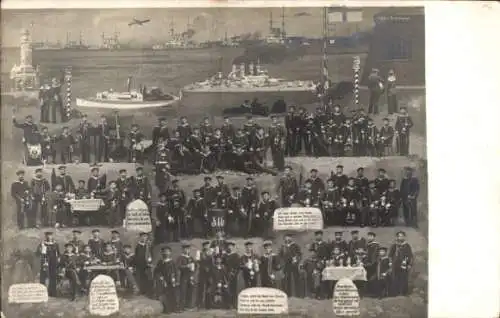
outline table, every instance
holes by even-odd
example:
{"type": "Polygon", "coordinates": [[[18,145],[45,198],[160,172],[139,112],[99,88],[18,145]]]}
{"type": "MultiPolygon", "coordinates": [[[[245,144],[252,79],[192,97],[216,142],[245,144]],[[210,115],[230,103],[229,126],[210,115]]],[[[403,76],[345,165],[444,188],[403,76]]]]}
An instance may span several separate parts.
{"type": "Polygon", "coordinates": [[[102,199],[81,199],[79,200],[67,200],[67,203],[70,204],[72,212],[76,211],[80,212],[93,211],[97,211],[102,207],[104,206],[104,203],[102,199]]]}
{"type": "Polygon", "coordinates": [[[90,271],[97,271],[116,270],[120,270],[125,269],[125,266],[123,264],[107,265],[95,264],[97,265],[90,265],[84,266],[84,269],[90,271]]]}

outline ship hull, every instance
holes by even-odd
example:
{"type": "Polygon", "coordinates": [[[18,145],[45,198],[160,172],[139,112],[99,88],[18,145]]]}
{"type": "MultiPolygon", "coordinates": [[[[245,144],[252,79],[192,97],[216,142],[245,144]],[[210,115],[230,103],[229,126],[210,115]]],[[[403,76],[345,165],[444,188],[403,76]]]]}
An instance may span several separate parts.
{"type": "Polygon", "coordinates": [[[180,99],[177,97],[171,100],[161,101],[146,101],[142,102],[134,101],[103,101],[99,100],[76,98],[76,106],[81,109],[85,109],[88,108],[105,110],[128,111],[132,111],[151,110],[174,106],[177,105],[180,99]]]}
{"type": "Polygon", "coordinates": [[[286,102],[287,105],[301,105],[310,104],[318,101],[318,98],[315,92],[311,91],[294,91],[290,90],[276,91],[235,91],[231,92],[223,91],[185,91],[182,92],[182,104],[192,107],[209,107],[224,108],[240,106],[246,100],[252,101],[257,97],[258,102],[270,108],[277,100],[282,99],[286,102]]]}

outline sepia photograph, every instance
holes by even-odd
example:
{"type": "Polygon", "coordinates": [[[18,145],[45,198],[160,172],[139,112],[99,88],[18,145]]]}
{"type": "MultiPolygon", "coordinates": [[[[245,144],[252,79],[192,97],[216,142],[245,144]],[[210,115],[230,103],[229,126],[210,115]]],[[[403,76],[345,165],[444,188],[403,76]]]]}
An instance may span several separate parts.
{"type": "Polygon", "coordinates": [[[311,7],[303,6],[249,7],[189,7],[82,9],[2,9],[1,69],[2,225],[2,313],[7,317],[232,317],[243,315],[302,317],[428,317],[428,194],[426,111],[426,17],[424,7],[355,7],[343,6],[311,7]]]}

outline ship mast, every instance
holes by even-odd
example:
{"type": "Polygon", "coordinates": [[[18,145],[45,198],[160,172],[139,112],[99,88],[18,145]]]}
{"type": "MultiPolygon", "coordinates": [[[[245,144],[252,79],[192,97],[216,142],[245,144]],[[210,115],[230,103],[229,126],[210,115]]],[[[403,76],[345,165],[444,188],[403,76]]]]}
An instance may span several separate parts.
{"type": "Polygon", "coordinates": [[[326,6],[323,10],[323,21],[322,25],[323,25],[322,31],[323,35],[323,50],[322,71],[323,79],[322,77],[323,83],[323,105],[326,109],[328,103],[327,96],[329,87],[328,70],[327,52],[328,32],[328,23],[327,10],[326,6]]]}
{"type": "Polygon", "coordinates": [[[174,20],[172,17],[170,24],[170,34],[173,40],[175,34],[174,25],[174,20]]]}
{"type": "Polygon", "coordinates": [[[281,16],[282,20],[281,29],[281,40],[284,41],[286,37],[285,28],[285,7],[282,7],[282,11],[281,16]]]}

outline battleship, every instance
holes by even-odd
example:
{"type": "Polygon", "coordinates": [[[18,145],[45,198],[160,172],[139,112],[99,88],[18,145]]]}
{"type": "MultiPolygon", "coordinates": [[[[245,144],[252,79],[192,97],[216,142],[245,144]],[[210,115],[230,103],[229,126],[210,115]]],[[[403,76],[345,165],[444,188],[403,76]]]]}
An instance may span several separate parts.
{"type": "Polygon", "coordinates": [[[181,88],[183,103],[193,104],[194,103],[202,103],[200,107],[214,105],[228,107],[240,105],[247,101],[252,100],[263,105],[271,105],[278,100],[282,100],[288,103],[294,103],[305,104],[313,102],[317,100],[317,84],[312,81],[288,80],[280,78],[272,78],[257,60],[257,63],[241,63],[239,66],[235,64],[232,65],[232,71],[225,77],[221,71],[206,80],[193,83],[181,88]],[[254,100],[258,96],[258,101],[254,100]]]}

